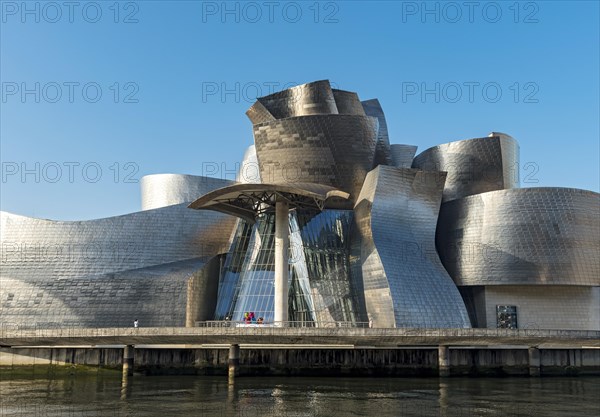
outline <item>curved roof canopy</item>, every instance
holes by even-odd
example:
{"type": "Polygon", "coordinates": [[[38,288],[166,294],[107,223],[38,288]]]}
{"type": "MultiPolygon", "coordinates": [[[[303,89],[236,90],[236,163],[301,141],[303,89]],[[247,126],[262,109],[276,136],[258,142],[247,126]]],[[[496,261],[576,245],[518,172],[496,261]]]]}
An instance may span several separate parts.
{"type": "Polygon", "coordinates": [[[273,210],[277,201],[286,201],[293,207],[323,210],[324,208],[343,209],[351,208],[348,201],[350,194],[326,185],[310,183],[292,183],[290,184],[236,184],[215,190],[202,196],[190,204],[188,208],[213,210],[243,218],[250,223],[254,223],[256,215],[273,210]]]}

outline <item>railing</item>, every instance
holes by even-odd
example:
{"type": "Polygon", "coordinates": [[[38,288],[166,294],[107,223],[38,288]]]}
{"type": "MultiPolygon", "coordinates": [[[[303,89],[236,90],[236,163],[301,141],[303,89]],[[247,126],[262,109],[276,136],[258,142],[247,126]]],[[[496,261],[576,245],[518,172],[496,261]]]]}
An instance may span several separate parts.
{"type": "Polygon", "coordinates": [[[7,335],[14,337],[20,334],[27,337],[120,337],[126,334],[137,335],[141,334],[162,336],[166,335],[207,334],[213,334],[221,328],[227,334],[237,333],[244,334],[251,330],[255,330],[259,334],[269,334],[273,332],[278,335],[288,334],[293,335],[295,329],[303,334],[313,328],[316,332],[321,329],[331,330],[333,335],[335,330],[354,329],[364,329],[370,336],[393,337],[417,337],[421,336],[427,338],[435,337],[482,338],[502,338],[506,337],[517,338],[548,338],[561,339],[580,338],[594,340],[600,340],[600,332],[595,330],[554,330],[533,328],[523,329],[477,328],[383,328],[379,327],[369,328],[369,322],[355,322],[335,321],[318,323],[303,321],[248,323],[244,321],[197,321],[194,327],[149,327],[143,326],[139,328],[127,327],[95,328],[85,328],[78,326],[59,325],[58,323],[35,323],[27,325],[9,322],[0,322],[0,341],[7,335]],[[288,330],[282,333],[282,329],[288,330]]]}
{"type": "Polygon", "coordinates": [[[360,322],[340,321],[322,322],[300,321],[234,321],[224,320],[220,321],[214,320],[209,321],[199,321],[195,322],[195,327],[221,328],[268,327],[295,328],[367,328],[371,327],[369,322],[360,322]]]}

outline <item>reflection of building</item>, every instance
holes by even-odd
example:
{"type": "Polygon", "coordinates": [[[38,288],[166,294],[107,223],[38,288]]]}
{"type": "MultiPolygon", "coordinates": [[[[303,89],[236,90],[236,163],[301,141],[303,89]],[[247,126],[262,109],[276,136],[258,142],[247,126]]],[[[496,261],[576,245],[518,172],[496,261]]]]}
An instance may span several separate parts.
{"type": "Polygon", "coordinates": [[[237,182],[175,174],[151,175],[142,179],[142,212],[85,222],[54,222],[2,213],[2,262],[0,293],[0,322],[21,325],[128,326],[135,317],[145,326],[185,326],[200,320],[233,318],[241,321],[247,311],[270,322],[290,320],[314,327],[329,322],[372,322],[374,327],[479,327],[575,329],[600,329],[599,194],[587,191],[556,188],[518,188],[519,149],[516,140],[503,133],[436,146],[415,156],[416,146],[390,144],[385,116],[377,99],[361,102],[355,93],[332,89],[327,81],[317,81],[258,99],[246,113],[253,124],[255,145],[246,152],[237,182]]]}

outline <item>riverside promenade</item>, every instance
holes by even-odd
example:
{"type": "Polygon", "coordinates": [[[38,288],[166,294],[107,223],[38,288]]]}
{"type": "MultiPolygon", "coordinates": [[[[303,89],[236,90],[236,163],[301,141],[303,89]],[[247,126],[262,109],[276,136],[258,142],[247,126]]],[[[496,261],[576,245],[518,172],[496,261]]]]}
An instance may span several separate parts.
{"type": "Polygon", "coordinates": [[[547,330],[533,329],[426,329],[392,328],[317,327],[223,326],[209,326],[196,327],[148,328],[90,328],[22,329],[0,326],[0,347],[30,346],[135,345],[168,345],[233,344],[274,345],[346,345],[376,347],[382,348],[406,346],[472,346],[513,345],[531,347],[545,346],[571,348],[580,347],[600,348],[600,331],[547,330]]]}
{"type": "Polygon", "coordinates": [[[354,328],[348,323],[336,323],[322,327],[301,327],[296,323],[283,323],[279,325],[247,325],[229,322],[199,322],[196,327],[148,328],[44,328],[22,329],[6,324],[0,326],[0,353],[11,358],[14,367],[23,363],[14,358],[33,357],[35,362],[42,359],[63,363],[102,366],[110,355],[113,364],[122,364],[123,377],[133,375],[134,369],[166,368],[192,368],[193,372],[219,372],[223,367],[231,382],[240,374],[255,375],[281,372],[285,374],[346,373],[373,375],[432,374],[445,377],[455,374],[481,374],[480,370],[491,370],[499,375],[508,374],[540,376],[544,367],[553,374],[600,373],[600,331],[522,329],[449,329],[369,328],[367,323],[354,328]]]}

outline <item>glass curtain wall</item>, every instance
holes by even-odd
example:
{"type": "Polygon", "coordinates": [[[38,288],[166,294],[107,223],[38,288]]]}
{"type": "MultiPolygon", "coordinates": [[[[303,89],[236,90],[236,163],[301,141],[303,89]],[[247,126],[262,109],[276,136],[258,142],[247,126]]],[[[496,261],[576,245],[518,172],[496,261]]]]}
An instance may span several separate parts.
{"type": "Polygon", "coordinates": [[[231,319],[234,301],[237,300],[240,279],[243,268],[243,264],[250,242],[253,226],[244,220],[240,219],[234,234],[230,250],[226,257],[225,263],[220,278],[218,292],[217,304],[215,312],[215,320],[224,320],[229,317],[231,319]]]}
{"type": "MultiPolygon", "coordinates": [[[[252,232],[242,269],[242,275],[238,285],[237,295],[231,316],[236,321],[243,321],[246,313],[254,313],[253,316],[257,319],[262,317],[264,322],[268,323],[274,321],[274,271],[275,227],[274,214],[268,213],[258,217],[252,232]]],[[[302,247],[302,243],[295,210],[291,211],[289,217],[290,248],[289,271],[289,285],[290,291],[289,308],[289,320],[310,323],[314,322],[314,308],[310,294],[306,263],[302,247]]]]}
{"type": "Polygon", "coordinates": [[[356,307],[356,294],[350,280],[350,236],[354,213],[350,210],[326,210],[318,213],[299,212],[298,217],[311,290],[312,298],[314,303],[317,322],[322,324],[341,321],[348,322],[361,321],[356,307]]]}
{"type": "MultiPolygon", "coordinates": [[[[357,292],[351,283],[350,239],[353,217],[352,210],[327,210],[320,212],[305,210],[291,210],[289,217],[290,244],[289,263],[289,321],[298,321],[300,325],[309,326],[335,322],[356,322],[362,319],[357,307],[357,292]]],[[[257,321],[261,316],[266,324],[274,320],[274,214],[262,214],[253,226],[241,220],[231,250],[228,255],[220,282],[219,295],[215,317],[219,320],[229,317],[235,321],[243,321],[246,313],[253,313],[257,321]]]]}

